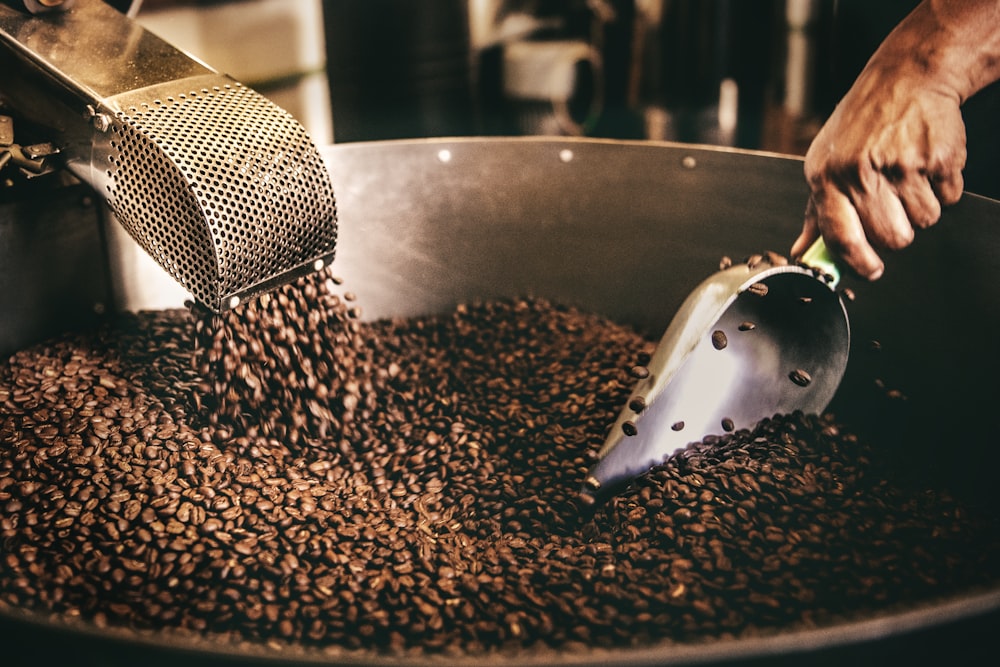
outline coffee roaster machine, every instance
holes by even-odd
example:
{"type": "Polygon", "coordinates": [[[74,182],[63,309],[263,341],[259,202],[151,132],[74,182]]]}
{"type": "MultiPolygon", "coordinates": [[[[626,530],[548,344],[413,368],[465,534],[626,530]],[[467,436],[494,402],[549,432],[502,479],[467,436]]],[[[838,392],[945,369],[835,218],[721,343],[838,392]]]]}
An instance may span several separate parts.
{"type": "MultiPolygon", "coordinates": [[[[335,265],[371,318],[441,312],[467,299],[535,294],[604,314],[658,336],[688,292],[726,256],[741,256],[767,248],[784,252],[799,228],[806,192],[799,159],[771,154],[673,143],[587,139],[470,137],[367,142],[322,147],[319,151],[337,197],[339,233],[335,265]]],[[[1000,361],[994,333],[1000,321],[1000,203],[968,193],[908,249],[888,257],[886,276],[873,285],[844,279],[858,297],[849,307],[856,346],[879,340],[883,352],[871,363],[859,348],[831,408],[839,417],[893,448],[902,468],[993,508],[1000,508],[994,477],[1000,460],[994,419],[1000,361]],[[873,389],[875,379],[906,398],[887,406],[873,389]]],[[[122,302],[122,283],[138,278],[122,269],[121,253],[136,251],[110,242],[116,222],[101,197],[62,167],[58,135],[19,115],[9,133],[0,125],[8,161],[0,196],[0,346],[4,355],[62,331],[91,326],[120,308],[163,307],[157,297],[122,302]]],[[[751,665],[941,663],[990,664],[1000,617],[1000,587],[967,591],[822,628],[781,632],[769,637],[545,655],[544,665],[751,665]]],[[[14,664],[147,665],[336,664],[337,659],[293,651],[237,650],[146,635],[138,638],[106,630],[82,628],[24,612],[0,616],[0,655],[14,656],[14,664]]],[[[433,660],[383,657],[366,660],[366,665],[438,664],[433,660]]],[[[523,657],[490,656],[487,664],[525,664],[523,657]]],[[[448,664],[479,664],[484,658],[449,658],[448,664]]],[[[340,664],[362,664],[347,657],[340,664]]]]}

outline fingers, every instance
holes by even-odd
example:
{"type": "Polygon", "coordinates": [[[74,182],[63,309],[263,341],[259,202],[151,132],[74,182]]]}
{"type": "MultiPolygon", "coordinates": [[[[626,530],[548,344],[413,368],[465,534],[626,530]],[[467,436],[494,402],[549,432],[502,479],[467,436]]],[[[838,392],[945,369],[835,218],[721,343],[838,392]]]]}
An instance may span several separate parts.
{"type": "Polygon", "coordinates": [[[808,201],[804,219],[803,229],[799,236],[793,244],[790,251],[790,257],[797,259],[802,256],[805,252],[820,235],[817,223],[817,217],[816,210],[813,198],[811,196],[808,201]]]}
{"type": "Polygon", "coordinates": [[[939,175],[934,176],[929,183],[936,194],[940,202],[945,205],[952,205],[958,202],[961,197],[964,190],[964,180],[961,171],[953,169],[939,175]]]}
{"type": "Polygon", "coordinates": [[[897,189],[891,186],[886,175],[870,169],[862,172],[862,181],[860,189],[850,193],[851,197],[849,203],[853,203],[869,245],[894,250],[904,248],[912,242],[914,232],[904,206],[899,197],[897,189]]]}
{"type": "Polygon", "coordinates": [[[921,175],[912,175],[896,184],[896,192],[904,210],[904,215],[912,226],[920,229],[929,227],[937,222],[941,214],[941,204],[929,180],[921,175]]]}
{"type": "Polygon", "coordinates": [[[941,142],[932,153],[927,165],[927,175],[930,186],[941,204],[948,206],[958,202],[964,192],[964,183],[962,171],[965,165],[967,157],[967,151],[965,146],[964,126],[960,122],[951,128],[956,134],[951,141],[941,142]]]}
{"type": "Polygon", "coordinates": [[[829,181],[819,184],[814,181],[813,192],[807,205],[802,232],[793,245],[791,252],[793,257],[801,255],[821,233],[830,248],[858,275],[869,280],[877,280],[885,269],[876,249],[899,250],[913,242],[914,230],[930,227],[940,219],[943,205],[954,204],[961,196],[964,185],[960,171],[950,171],[931,181],[922,172],[894,173],[872,172],[858,176],[853,187],[838,187],[829,181]]]}
{"type": "MultiPolygon", "coordinates": [[[[812,200],[816,218],[815,224],[829,247],[860,277],[870,280],[876,280],[881,276],[884,269],[883,262],[869,241],[860,213],[848,196],[835,188],[828,188],[818,193],[814,192],[812,200]]],[[[866,208],[871,209],[870,203],[866,208]]]]}

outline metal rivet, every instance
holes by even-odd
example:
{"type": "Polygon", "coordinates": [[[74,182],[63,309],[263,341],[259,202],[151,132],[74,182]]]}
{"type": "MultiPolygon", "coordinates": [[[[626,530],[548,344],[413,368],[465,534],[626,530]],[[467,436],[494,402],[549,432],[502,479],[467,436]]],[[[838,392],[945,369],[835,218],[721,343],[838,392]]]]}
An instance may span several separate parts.
{"type": "Polygon", "coordinates": [[[572,150],[568,149],[562,149],[559,154],[559,158],[563,163],[567,163],[571,162],[574,158],[574,154],[572,150]]]}

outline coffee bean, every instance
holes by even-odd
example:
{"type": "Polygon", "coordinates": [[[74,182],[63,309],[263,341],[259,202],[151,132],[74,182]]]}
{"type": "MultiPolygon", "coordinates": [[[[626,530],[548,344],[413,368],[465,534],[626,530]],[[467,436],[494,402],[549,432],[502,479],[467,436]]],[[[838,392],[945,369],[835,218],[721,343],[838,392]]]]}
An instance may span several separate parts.
{"type": "Polygon", "coordinates": [[[806,387],[811,383],[812,379],[810,374],[804,370],[800,369],[795,369],[789,373],[789,377],[793,383],[802,387],[806,387]]]}
{"type": "Polygon", "coordinates": [[[757,282],[752,284],[748,287],[746,291],[753,295],[762,297],[767,295],[768,291],[768,287],[765,283],[761,282],[757,282]]]}
{"type": "Polygon", "coordinates": [[[627,436],[635,436],[638,431],[635,423],[631,421],[626,421],[622,423],[622,429],[623,433],[627,436]]]}
{"type": "Polygon", "coordinates": [[[764,253],[766,261],[773,266],[785,266],[789,264],[789,261],[787,257],[774,251],[769,250],[764,253]]]}
{"type": "Polygon", "coordinates": [[[361,321],[360,302],[324,271],[218,315],[189,309],[121,315],[94,333],[68,334],[14,354],[0,366],[0,606],[149,638],[152,630],[277,652],[292,644],[378,662],[389,652],[413,660],[501,656],[535,648],[588,658],[585,652],[751,636],[864,618],[891,603],[893,609],[996,583],[1000,550],[993,517],[946,494],[895,483],[881,450],[827,415],[776,415],[754,427],[705,437],[633,480],[614,497],[583,507],[579,486],[621,404],[643,411],[622,368],[647,368],[654,343],[604,318],[536,298],[464,303],[440,316],[361,321]]]}
{"type": "Polygon", "coordinates": [[[755,323],[748,321],[742,321],[738,326],[739,331],[750,331],[756,328],[755,323]]]}
{"type": "Polygon", "coordinates": [[[640,413],[644,411],[647,406],[645,401],[643,397],[639,396],[630,400],[629,405],[629,409],[636,413],[640,413]]]}

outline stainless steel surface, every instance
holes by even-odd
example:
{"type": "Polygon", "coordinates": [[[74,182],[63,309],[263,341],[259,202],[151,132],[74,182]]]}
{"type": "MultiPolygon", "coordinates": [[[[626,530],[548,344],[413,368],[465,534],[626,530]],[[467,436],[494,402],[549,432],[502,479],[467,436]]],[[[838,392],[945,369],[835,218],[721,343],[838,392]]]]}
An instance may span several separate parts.
{"type": "Polygon", "coordinates": [[[51,129],[71,171],[104,197],[120,222],[140,245],[198,300],[217,311],[331,261],[336,245],[336,209],[328,172],[307,133],[291,116],[257,93],[184,54],[98,0],[80,0],[69,11],[35,16],[0,4],[0,65],[5,71],[0,97],[13,110],[51,129]]]}
{"type": "MultiPolygon", "coordinates": [[[[340,145],[323,149],[340,205],[340,241],[335,268],[370,319],[444,312],[464,300],[532,294],[600,313],[657,337],[701,278],[715,270],[722,255],[739,257],[768,248],[784,252],[798,230],[807,192],[799,159],[674,144],[531,138],[527,139],[447,139],[340,145]]],[[[944,481],[996,509],[1000,504],[994,477],[1000,457],[995,434],[984,426],[995,410],[996,389],[978,380],[1000,376],[1000,351],[990,338],[1000,323],[1000,203],[968,194],[906,251],[890,255],[885,276],[872,286],[844,277],[842,285],[854,289],[858,299],[847,304],[852,326],[851,362],[830,408],[850,427],[885,426],[880,443],[898,454],[899,466],[915,476],[944,481]],[[892,413],[874,399],[873,376],[908,396],[892,413]],[[873,338],[882,343],[876,362],[866,352],[873,338]]],[[[33,664],[118,665],[297,665],[334,664],[423,665],[816,665],[953,664],[959,646],[965,663],[975,663],[981,649],[993,649],[1000,616],[1000,586],[878,612],[863,619],[810,630],[787,630],[763,637],[550,654],[543,658],[462,656],[433,659],[362,656],[265,647],[245,650],[151,633],[138,637],[90,627],[70,627],[50,618],[0,616],[5,657],[23,648],[33,664]]]]}
{"type": "Polygon", "coordinates": [[[846,311],[833,282],[812,269],[790,264],[773,266],[763,259],[736,265],[716,273],[700,283],[677,311],[645,369],[649,376],[639,380],[611,430],[583,485],[582,498],[589,503],[614,492],[627,482],[702,437],[753,427],[762,419],[799,410],[808,413],[822,413],[835,393],[846,369],[850,345],[850,329],[846,311]]]}

